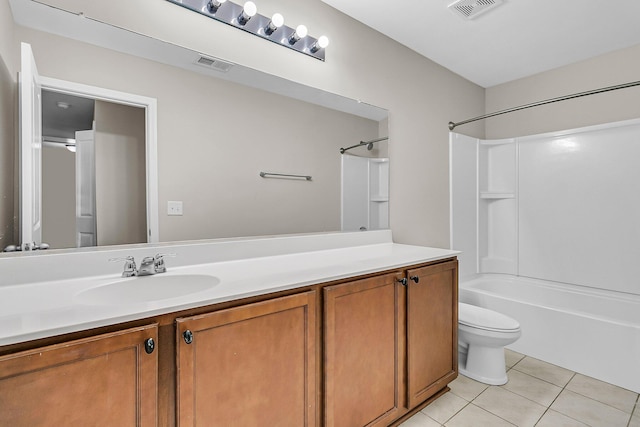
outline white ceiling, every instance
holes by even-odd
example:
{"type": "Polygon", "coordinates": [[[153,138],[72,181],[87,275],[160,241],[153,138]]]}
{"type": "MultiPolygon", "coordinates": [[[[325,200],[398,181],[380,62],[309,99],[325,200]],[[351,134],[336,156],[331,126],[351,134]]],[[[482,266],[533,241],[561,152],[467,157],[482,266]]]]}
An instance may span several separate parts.
{"type": "Polygon", "coordinates": [[[640,0],[505,0],[503,4],[471,20],[464,19],[447,8],[455,0],[321,0],[333,7],[395,40],[452,71],[483,87],[489,87],[586,59],[640,43],[640,0]]]}

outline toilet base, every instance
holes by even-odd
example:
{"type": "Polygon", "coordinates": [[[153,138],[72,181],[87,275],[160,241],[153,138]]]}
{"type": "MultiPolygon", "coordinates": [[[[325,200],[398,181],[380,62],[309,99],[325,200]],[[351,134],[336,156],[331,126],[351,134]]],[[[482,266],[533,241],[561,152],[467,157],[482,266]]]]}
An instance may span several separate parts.
{"type": "Polygon", "coordinates": [[[505,372],[504,378],[489,378],[477,375],[475,373],[469,372],[462,368],[459,368],[459,374],[469,378],[485,384],[492,385],[503,385],[508,382],[508,378],[505,372]]]}
{"type": "Polygon", "coordinates": [[[473,345],[469,345],[467,348],[459,347],[459,373],[467,377],[489,385],[502,385],[508,383],[508,378],[506,372],[506,367],[504,351],[503,347],[496,348],[473,345]]]}

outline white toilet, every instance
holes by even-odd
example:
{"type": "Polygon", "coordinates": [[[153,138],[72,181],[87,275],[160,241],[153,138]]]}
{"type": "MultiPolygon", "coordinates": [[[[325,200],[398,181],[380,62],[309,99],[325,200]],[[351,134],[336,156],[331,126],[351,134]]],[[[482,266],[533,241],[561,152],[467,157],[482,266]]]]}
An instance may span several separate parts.
{"type": "Polygon", "coordinates": [[[484,308],[464,303],[459,303],[458,345],[459,367],[460,374],[481,382],[492,385],[502,385],[508,382],[505,364],[504,347],[516,341],[521,335],[520,325],[517,321],[503,314],[484,308]]]}

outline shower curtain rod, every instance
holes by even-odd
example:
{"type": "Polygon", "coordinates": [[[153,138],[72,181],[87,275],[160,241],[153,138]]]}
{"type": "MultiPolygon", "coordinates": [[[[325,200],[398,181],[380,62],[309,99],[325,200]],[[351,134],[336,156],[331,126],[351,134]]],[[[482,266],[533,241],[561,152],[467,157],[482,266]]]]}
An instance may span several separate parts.
{"type": "Polygon", "coordinates": [[[340,148],[340,153],[343,154],[350,149],[365,145],[367,145],[386,140],[388,140],[388,137],[380,137],[382,138],[375,139],[368,141],[360,141],[360,143],[354,145],[346,148],[340,148]]]}
{"type": "Polygon", "coordinates": [[[465,120],[457,123],[451,122],[448,123],[449,130],[453,131],[455,127],[476,121],[525,109],[571,99],[621,89],[627,88],[640,85],[640,81],[636,81],[634,82],[626,83],[578,93],[549,99],[528,104],[517,107],[511,108],[465,120]]]}

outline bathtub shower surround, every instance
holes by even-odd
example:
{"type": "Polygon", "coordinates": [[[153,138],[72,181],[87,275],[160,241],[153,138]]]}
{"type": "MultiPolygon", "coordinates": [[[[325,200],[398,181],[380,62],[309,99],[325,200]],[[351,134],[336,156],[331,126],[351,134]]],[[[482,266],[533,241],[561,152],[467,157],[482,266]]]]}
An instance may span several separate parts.
{"type": "Polygon", "coordinates": [[[553,133],[502,140],[484,141],[452,133],[450,139],[451,161],[451,246],[464,252],[460,257],[460,300],[492,309],[514,317],[522,324],[522,338],[509,348],[635,391],[640,391],[640,369],[636,369],[640,354],[640,244],[640,194],[637,190],[640,176],[637,160],[640,156],[640,119],[553,133]]]}

